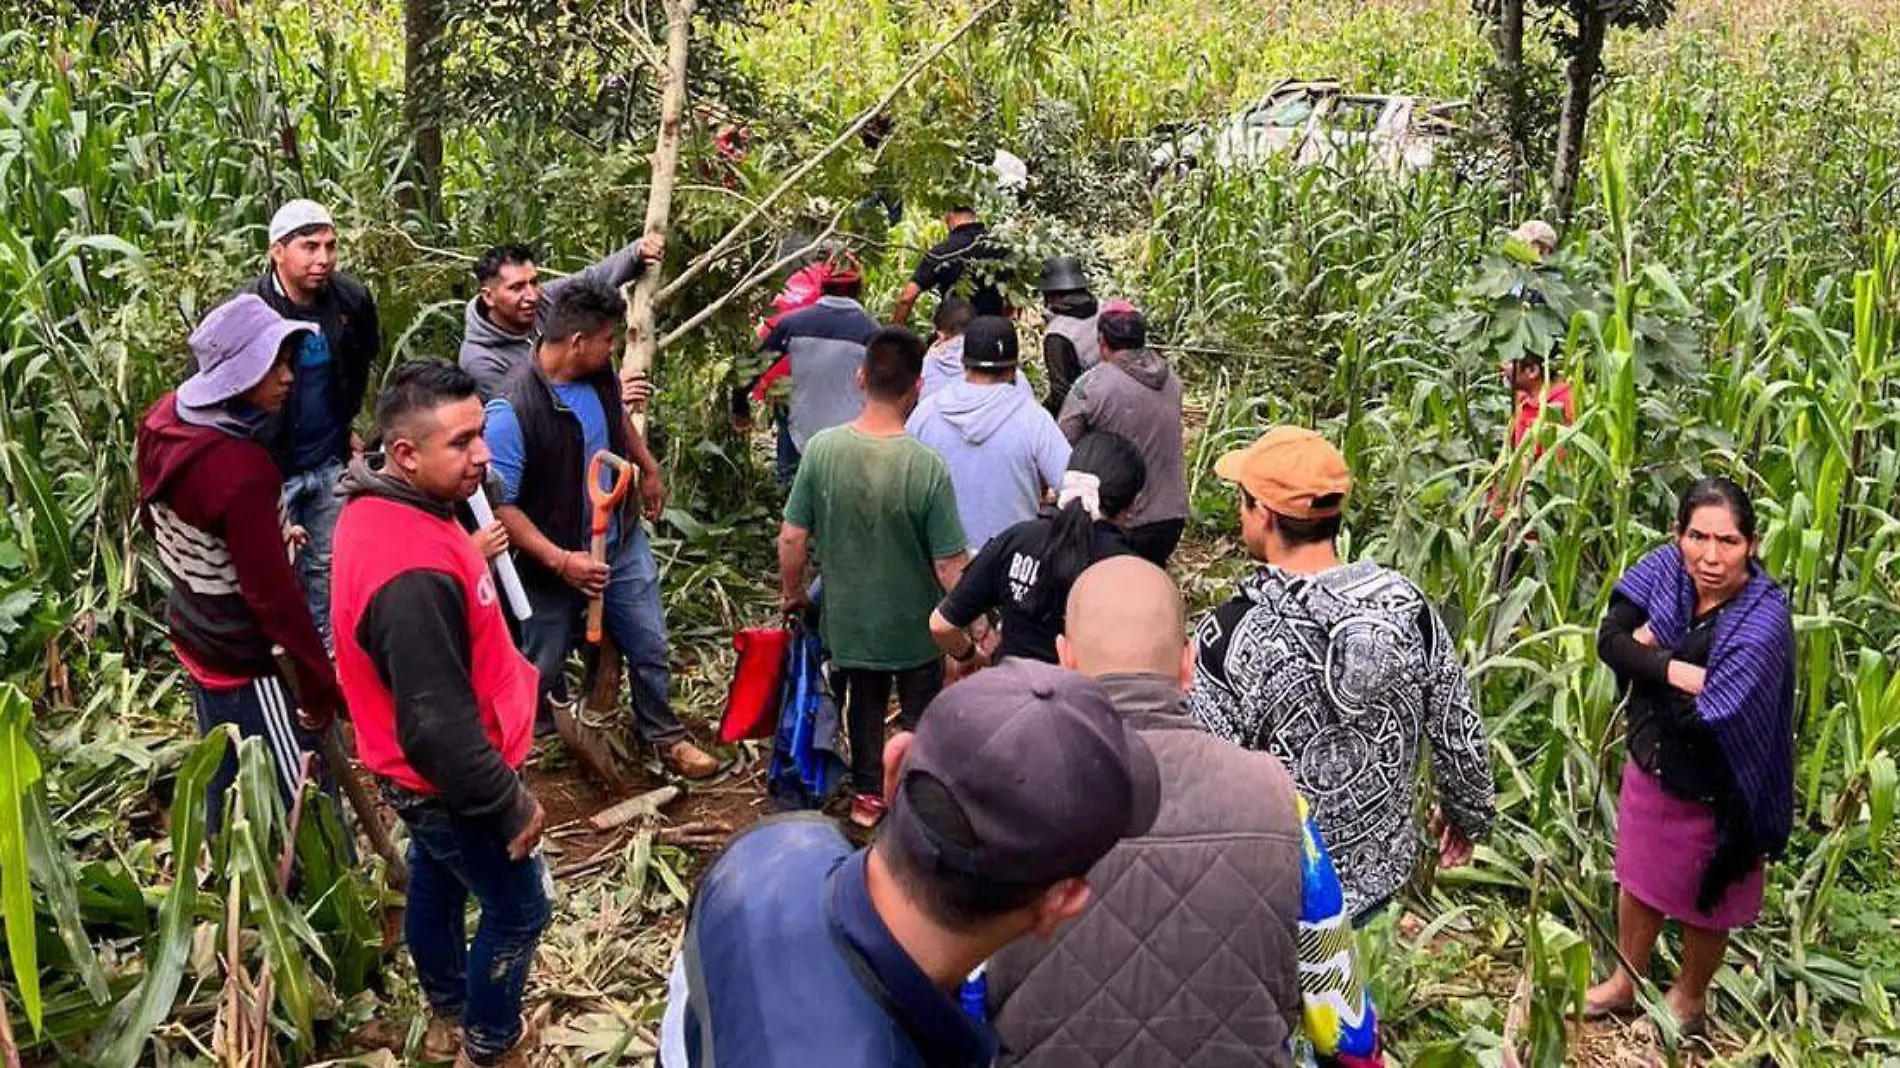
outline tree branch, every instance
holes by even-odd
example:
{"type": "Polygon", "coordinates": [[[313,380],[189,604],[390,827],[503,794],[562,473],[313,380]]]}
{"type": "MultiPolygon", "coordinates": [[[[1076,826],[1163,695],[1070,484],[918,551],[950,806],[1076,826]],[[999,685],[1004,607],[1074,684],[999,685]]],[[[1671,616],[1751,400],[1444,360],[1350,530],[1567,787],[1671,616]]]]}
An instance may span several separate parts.
{"type": "Polygon", "coordinates": [[[758,206],[731,229],[709,249],[694,260],[674,279],[657,294],[657,303],[663,304],[675,297],[689,283],[703,273],[726,252],[742,232],[764,215],[767,208],[792,189],[821,164],[886,110],[904,90],[995,9],[1006,4],[1010,0],[988,0],[955,30],[912,64],[875,104],[860,114],[855,121],[821,150],[801,164],[760,201],[758,206]]]}
{"type": "Polygon", "coordinates": [[[704,323],[728,305],[760,284],[819,248],[834,234],[848,211],[849,206],[835,215],[823,231],[808,244],[755,272],[716,300],[706,305],[688,319],[659,340],[657,347],[663,350],[704,323]]]}
{"type": "Polygon", "coordinates": [[[622,5],[623,22],[619,29],[638,56],[639,60],[650,68],[657,80],[663,83],[667,73],[666,59],[646,29],[644,20],[634,13],[630,0],[622,5]]]}

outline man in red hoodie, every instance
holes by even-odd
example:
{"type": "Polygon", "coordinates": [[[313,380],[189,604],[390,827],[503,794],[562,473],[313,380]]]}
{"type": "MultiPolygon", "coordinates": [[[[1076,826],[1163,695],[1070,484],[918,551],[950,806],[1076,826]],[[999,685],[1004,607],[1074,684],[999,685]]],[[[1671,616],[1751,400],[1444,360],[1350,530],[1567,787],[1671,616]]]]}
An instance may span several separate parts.
{"type": "MultiPolygon", "coordinates": [[[[137,455],[142,521],[155,540],[161,565],[172,582],[166,615],[174,650],[190,679],[201,732],[233,723],[244,737],[263,737],[276,765],[278,782],[287,804],[296,791],[304,755],[318,750],[313,730],[325,730],[340,701],[332,667],[292,565],[296,539],[281,507],[282,478],[263,440],[290,393],[293,361],[304,335],[317,330],[312,323],[285,320],[259,297],[245,293],[212,310],[188,340],[198,372],[147,410],[137,436],[137,455]],[[304,703],[301,723],[273,656],[274,645],[288,651],[304,703]]],[[[210,791],[209,821],[214,834],[220,820],[222,795],[235,777],[236,757],[228,756],[210,791]]]]}
{"type": "Polygon", "coordinates": [[[396,368],[376,407],[384,453],[353,461],[340,483],[346,500],[337,528],[333,601],[338,668],[364,762],[409,830],[406,940],[434,1017],[425,1040],[425,1060],[456,1058],[456,1065],[522,1065],[534,1039],[523,1036],[520,1003],[536,945],[552,911],[552,880],[537,847],[546,816],[518,773],[532,745],[540,674],[512,643],[488,564],[456,520],[454,509],[483,482],[490,458],[476,379],[451,364],[419,359],[396,368]],[[472,945],[465,936],[465,910],[471,896],[482,914],[472,945]]]}

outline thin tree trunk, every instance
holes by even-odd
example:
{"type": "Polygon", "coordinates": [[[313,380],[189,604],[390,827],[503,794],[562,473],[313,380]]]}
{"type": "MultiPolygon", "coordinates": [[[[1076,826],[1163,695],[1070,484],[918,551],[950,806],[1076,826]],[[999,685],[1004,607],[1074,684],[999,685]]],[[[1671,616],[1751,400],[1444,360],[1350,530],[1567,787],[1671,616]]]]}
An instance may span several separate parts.
{"type": "MultiPolygon", "coordinates": [[[[648,235],[664,235],[668,226],[680,154],[680,145],[694,0],[663,0],[668,29],[658,135],[652,159],[644,231],[648,235]]],[[[658,345],[654,299],[660,290],[663,262],[650,265],[633,285],[626,314],[626,347],[620,371],[624,397],[635,380],[650,377],[658,345]]],[[[609,636],[603,635],[595,668],[595,683],[587,697],[588,718],[597,720],[609,714],[618,701],[622,656],[609,636]]],[[[628,413],[637,433],[646,433],[645,405],[628,413]]]]}
{"type": "Polygon", "coordinates": [[[445,27],[444,0],[407,0],[405,7],[405,64],[404,109],[412,145],[412,189],[405,194],[405,206],[440,217],[443,156],[440,101],[437,91],[441,83],[440,57],[445,27]]]}
{"type": "Polygon", "coordinates": [[[1514,78],[1521,77],[1524,23],[1524,0],[1500,0],[1496,45],[1500,67],[1514,78]]]}
{"type": "MultiPolygon", "coordinates": [[[[680,140],[694,0],[666,0],[664,7],[668,25],[666,63],[663,73],[659,130],[652,160],[644,233],[663,236],[668,225],[680,154],[680,140]]],[[[634,286],[628,303],[626,349],[621,372],[623,385],[650,375],[657,350],[655,299],[660,290],[662,264],[655,263],[642,273],[634,286]]],[[[644,409],[630,413],[637,431],[645,433],[646,415],[644,409]]]]}
{"type": "Polygon", "coordinates": [[[1530,160],[1530,87],[1524,75],[1524,0],[1499,0],[1497,7],[1497,66],[1499,81],[1505,95],[1505,137],[1511,160],[1511,194],[1521,194],[1528,177],[1524,172],[1526,160],[1530,160]]]}
{"type": "Polygon", "coordinates": [[[1593,91],[1601,69],[1601,57],[1607,29],[1608,14],[1597,0],[1577,0],[1576,10],[1578,27],[1577,46],[1566,67],[1566,87],[1562,107],[1552,175],[1551,211],[1559,221],[1567,221],[1570,215],[1580,167],[1593,91]]]}

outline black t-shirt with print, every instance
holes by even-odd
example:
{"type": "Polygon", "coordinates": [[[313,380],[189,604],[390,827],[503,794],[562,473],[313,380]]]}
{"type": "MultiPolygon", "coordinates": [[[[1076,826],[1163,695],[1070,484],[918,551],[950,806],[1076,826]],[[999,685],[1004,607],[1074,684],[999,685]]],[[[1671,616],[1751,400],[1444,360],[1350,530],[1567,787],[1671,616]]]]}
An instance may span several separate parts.
{"type": "MultiPolygon", "coordinates": [[[[1054,590],[1046,602],[1052,608],[1047,612],[1034,611],[1039,586],[1045,581],[1046,557],[1054,524],[1052,517],[1044,516],[1016,524],[992,538],[967,567],[955,588],[945,598],[938,609],[949,623],[966,628],[980,616],[992,610],[1001,609],[1001,639],[996,658],[1019,657],[1052,663],[1056,661],[1055,637],[1063,631],[1067,589],[1054,590]]],[[[1090,563],[1132,552],[1119,528],[1100,520],[1094,524],[1090,563]]]]}

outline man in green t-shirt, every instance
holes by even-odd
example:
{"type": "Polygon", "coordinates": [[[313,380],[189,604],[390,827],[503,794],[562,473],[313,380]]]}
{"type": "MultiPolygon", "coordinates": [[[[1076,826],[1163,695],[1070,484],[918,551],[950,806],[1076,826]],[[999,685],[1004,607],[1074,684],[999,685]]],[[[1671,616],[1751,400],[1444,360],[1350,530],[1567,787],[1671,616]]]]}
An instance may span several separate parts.
{"type": "Polygon", "coordinates": [[[857,379],[866,404],[854,421],[816,434],[808,442],[789,497],[779,539],[782,605],[789,615],[809,606],[807,565],[814,549],[825,579],[820,629],[834,665],[832,680],[848,736],[854,789],[853,822],[869,828],[882,816],[882,759],[885,713],[894,689],[898,697],[901,725],[912,729],[943,684],[943,661],[929,631],[929,616],[946,591],[954,587],[969,557],[948,469],[937,453],[906,435],[905,423],[918,398],[925,343],[906,327],[885,327],[870,338],[857,379]]]}

